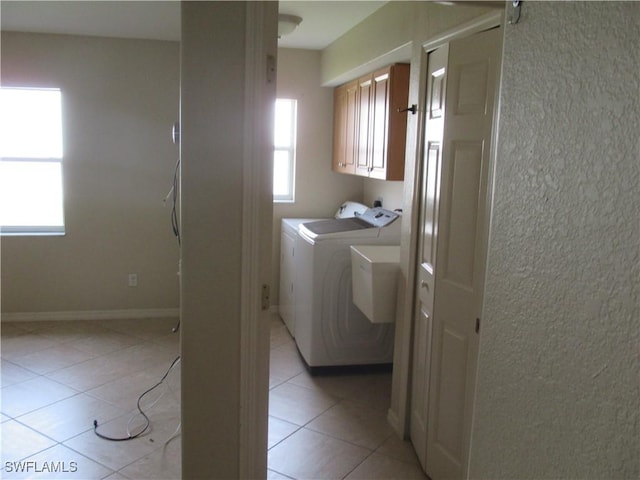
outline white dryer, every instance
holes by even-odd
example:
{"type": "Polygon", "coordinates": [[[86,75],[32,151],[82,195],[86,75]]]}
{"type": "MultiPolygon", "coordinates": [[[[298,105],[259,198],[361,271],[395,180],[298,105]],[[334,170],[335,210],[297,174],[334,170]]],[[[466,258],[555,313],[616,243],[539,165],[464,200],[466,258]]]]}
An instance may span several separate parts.
{"type": "Polygon", "coordinates": [[[400,244],[400,214],[380,208],[373,208],[354,218],[325,220],[303,223],[299,226],[296,257],[295,341],[302,356],[311,370],[315,367],[387,364],[393,361],[394,324],[372,324],[354,304],[352,298],[350,244],[365,245],[369,244],[396,245],[400,244]]]}

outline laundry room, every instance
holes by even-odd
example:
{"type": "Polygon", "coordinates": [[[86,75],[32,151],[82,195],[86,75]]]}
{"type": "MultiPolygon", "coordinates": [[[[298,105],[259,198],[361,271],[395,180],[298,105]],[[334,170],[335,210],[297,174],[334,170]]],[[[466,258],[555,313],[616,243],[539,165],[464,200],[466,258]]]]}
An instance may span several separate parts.
{"type": "MultiPolygon", "coordinates": [[[[417,12],[425,15],[425,21],[433,31],[465,22],[492,10],[485,8],[437,6],[427,14],[408,2],[391,2],[376,11],[332,44],[321,50],[287,48],[287,36],[280,39],[278,54],[278,79],[276,93],[278,101],[294,100],[295,110],[286,117],[276,112],[276,155],[274,185],[282,184],[282,198],[274,194],[271,298],[274,311],[278,312],[291,334],[295,336],[295,324],[309,319],[311,326],[321,324],[332,332],[306,332],[307,340],[297,335],[296,342],[308,367],[392,363],[396,296],[396,284],[390,284],[388,288],[393,294],[393,310],[385,320],[386,325],[372,325],[352,302],[350,245],[368,244],[400,245],[403,205],[406,201],[404,189],[405,157],[416,152],[406,152],[408,117],[417,116],[417,105],[409,105],[408,99],[415,30],[406,26],[417,12]],[[308,252],[319,266],[310,266],[305,276],[300,266],[308,242],[302,242],[298,233],[299,225],[314,220],[346,216],[360,216],[366,208],[380,208],[398,218],[388,226],[356,235],[347,232],[319,235],[314,244],[320,245],[319,238],[337,242],[331,253],[318,253],[318,246],[308,252]],[[335,352],[324,352],[325,358],[310,361],[311,353],[302,345],[333,343],[339,351],[337,339],[349,337],[349,330],[359,342],[368,335],[378,336],[379,352],[371,358],[343,357],[335,352]],[[279,128],[282,124],[292,138],[281,143],[290,146],[288,168],[280,168],[278,161],[279,128]],[[331,300],[316,298],[327,294],[331,300]],[[326,326],[333,321],[338,322],[333,327],[326,326]],[[334,339],[321,342],[320,337],[334,339]]],[[[357,342],[350,349],[365,351],[357,342]]],[[[413,184],[415,176],[413,170],[408,177],[413,184]]],[[[347,230],[347,220],[340,220],[347,230]]]]}
{"type": "Polygon", "coordinates": [[[321,86],[321,51],[301,49],[281,49],[278,53],[278,74],[277,97],[297,100],[297,132],[296,136],[294,200],[274,203],[273,236],[273,268],[272,297],[279,298],[279,274],[281,223],[283,218],[328,218],[333,216],[344,201],[354,201],[373,207],[374,201],[379,200],[384,208],[392,210],[402,208],[403,181],[385,181],[332,171],[334,86],[321,86]]]}

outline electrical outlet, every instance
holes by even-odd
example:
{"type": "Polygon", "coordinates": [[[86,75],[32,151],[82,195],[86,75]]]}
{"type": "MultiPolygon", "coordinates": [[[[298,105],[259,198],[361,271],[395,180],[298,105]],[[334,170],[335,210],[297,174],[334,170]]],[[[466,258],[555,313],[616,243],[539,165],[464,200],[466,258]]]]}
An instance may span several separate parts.
{"type": "Polygon", "coordinates": [[[137,287],[138,279],[137,274],[133,273],[130,273],[128,276],[128,286],[131,287],[137,287]]]}

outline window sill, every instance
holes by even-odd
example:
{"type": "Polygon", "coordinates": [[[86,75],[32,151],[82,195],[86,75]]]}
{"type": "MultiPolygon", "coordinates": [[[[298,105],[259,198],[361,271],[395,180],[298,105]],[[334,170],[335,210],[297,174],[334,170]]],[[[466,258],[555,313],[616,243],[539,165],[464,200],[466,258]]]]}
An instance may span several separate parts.
{"type": "Polygon", "coordinates": [[[65,236],[67,232],[61,231],[63,232],[45,231],[6,231],[0,228],[0,236],[4,237],[8,237],[10,236],[14,237],[21,236],[40,236],[38,237],[47,236],[65,236]]]}

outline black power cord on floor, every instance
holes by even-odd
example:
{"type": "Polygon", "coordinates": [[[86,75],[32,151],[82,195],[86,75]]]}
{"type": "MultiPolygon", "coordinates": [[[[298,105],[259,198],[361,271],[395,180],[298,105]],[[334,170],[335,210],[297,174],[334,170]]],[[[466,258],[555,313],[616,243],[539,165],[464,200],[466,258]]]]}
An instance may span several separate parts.
{"type": "Polygon", "coordinates": [[[150,428],[150,420],[142,409],[141,404],[143,397],[161,385],[167,377],[172,369],[180,360],[180,355],[173,360],[173,361],[161,379],[155,385],[148,389],[139,396],[137,402],[137,407],[139,412],[145,420],[145,424],[141,430],[133,435],[130,433],[125,437],[111,437],[98,432],[98,421],[94,419],[93,423],[94,433],[99,437],[111,441],[126,441],[134,439],[141,436],[144,433],[150,428]]]}

